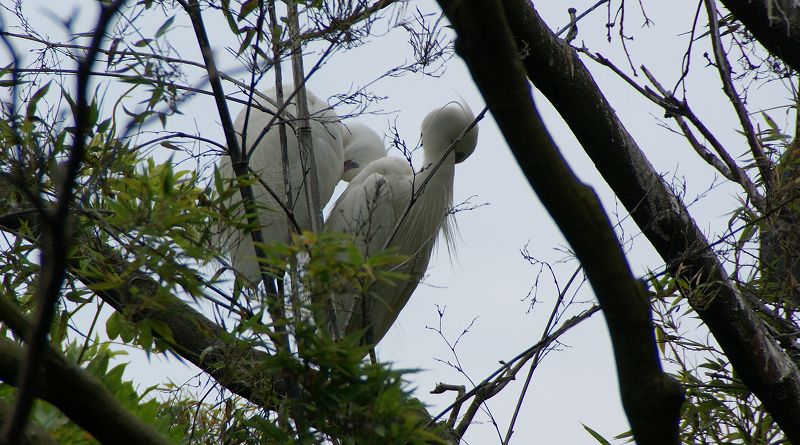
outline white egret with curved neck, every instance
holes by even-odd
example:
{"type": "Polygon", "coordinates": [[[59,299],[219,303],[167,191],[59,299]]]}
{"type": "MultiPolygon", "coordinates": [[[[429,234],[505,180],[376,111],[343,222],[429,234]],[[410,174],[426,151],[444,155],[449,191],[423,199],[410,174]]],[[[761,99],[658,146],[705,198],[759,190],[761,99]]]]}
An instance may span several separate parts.
{"type": "Polygon", "coordinates": [[[380,341],[394,322],[426,271],[435,242],[441,230],[449,243],[450,229],[447,218],[452,202],[455,165],[471,155],[477,144],[478,128],[474,127],[450,150],[451,146],[473,121],[475,117],[467,105],[452,103],[428,113],[422,124],[422,141],[425,158],[424,167],[416,173],[405,159],[388,157],[376,160],[362,168],[336,203],[325,225],[325,231],[348,233],[353,236],[359,249],[367,256],[388,247],[409,259],[394,269],[409,276],[407,280],[395,283],[377,282],[372,285],[366,298],[353,294],[340,294],[333,297],[335,326],[328,326],[336,335],[366,329],[365,342],[374,345],[380,341]]]}
{"type": "MultiPolygon", "coordinates": [[[[307,174],[310,170],[301,155],[297,137],[293,128],[296,122],[288,121],[286,127],[291,205],[287,205],[281,146],[277,122],[262,136],[263,132],[278,108],[254,95],[253,99],[264,111],[255,106],[250,107],[249,118],[245,107],[233,123],[241,144],[245,140],[245,152],[250,153],[249,166],[259,178],[251,184],[257,209],[260,228],[264,241],[288,241],[291,225],[284,208],[267,189],[265,184],[293,214],[294,219],[301,230],[310,230],[315,217],[310,210],[306,190],[310,183],[307,174]]],[[[328,203],[343,172],[344,156],[342,126],[336,115],[326,103],[307,90],[307,100],[310,117],[310,129],[319,189],[319,200],[322,208],[328,203]]],[[[218,232],[218,244],[230,254],[232,265],[247,282],[248,286],[257,287],[261,279],[260,270],[250,231],[223,227],[218,232]]],[[[244,222],[244,209],[241,203],[241,194],[236,190],[225,205],[235,210],[234,218],[244,222]]],[[[219,169],[220,175],[229,185],[235,176],[229,155],[221,158],[219,169]]],[[[297,116],[296,97],[285,108],[283,115],[297,116]]],[[[275,87],[262,93],[275,101],[275,87]]],[[[285,98],[294,90],[291,86],[284,86],[285,98]]]]}

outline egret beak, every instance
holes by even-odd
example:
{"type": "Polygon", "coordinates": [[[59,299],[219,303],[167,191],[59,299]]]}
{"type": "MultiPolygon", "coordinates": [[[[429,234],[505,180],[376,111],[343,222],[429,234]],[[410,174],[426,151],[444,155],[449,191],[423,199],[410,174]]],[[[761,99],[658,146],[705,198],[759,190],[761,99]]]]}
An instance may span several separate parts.
{"type": "Polygon", "coordinates": [[[346,172],[355,168],[359,168],[360,166],[356,161],[352,160],[347,160],[344,162],[343,171],[346,172]]]}
{"type": "Polygon", "coordinates": [[[455,152],[455,162],[456,164],[462,162],[465,158],[465,157],[464,153],[460,152],[455,152]]]}

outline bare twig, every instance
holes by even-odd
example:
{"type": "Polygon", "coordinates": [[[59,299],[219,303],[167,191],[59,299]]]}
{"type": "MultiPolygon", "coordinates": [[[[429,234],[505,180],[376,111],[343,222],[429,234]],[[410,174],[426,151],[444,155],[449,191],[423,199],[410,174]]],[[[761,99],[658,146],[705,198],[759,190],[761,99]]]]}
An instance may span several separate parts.
{"type": "Polygon", "coordinates": [[[581,13],[577,15],[574,19],[571,19],[569,23],[554,33],[558,36],[562,34],[570,29],[577,24],[577,22],[597,8],[602,5],[609,2],[609,0],[599,0],[593,5],[581,13]]]}
{"type": "Polygon", "coordinates": [[[601,55],[590,52],[582,47],[579,51],[598,63],[610,69],[643,96],[664,109],[669,117],[675,119],[684,135],[699,156],[728,179],[741,185],[755,207],[762,210],[764,199],[758,189],[743,169],[736,162],[715,136],[694,113],[685,100],[680,101],[674,97],[673,93],[665,89],[649,71],[645,66],[641,66],[641,70],[658,92],[658,94],[649,88],[641,86],[610,61],[601,55]],[[712,153],[699,142],[682,117],[689,120],[714,149],[718,153],[719,158],[712,153]]]}
{"type": "Polygon", "coordinates": [[[692,50],[695,40],[695,33],[703,0],[699,0],[697,6],[691,28],[688,46],[684,54],[682,61],[682,68],[681,75],[675,84],[672,91],[677,91],[678,85],[682,85],[685,98],[686,87],[685,86],[685,80],[688,75],[690,67],[692,50]]]}
{"type": "MultiPolygon", "coordinates": [[[[442,383],[438,383],[432,391],[429,392],[432,394],[441,394],[447,391],[455,391],[457,394],[456,399],[462,399],[467,389],[462,385],[454,385],[442,383]]],[[[461,403],[460,403],[452,408],[447,424],[450,428],[454,428],[457,420],[459,411],[461,406],[461,403]]]]}
{"type": "MultiPolygon", "coordinates": [[[[681,127],[690,143],[692,142],[693,136],[686,125],[680,117],[680,115],[684,115],[698,130],[702,135],[712,146],[728,168],[730,175],[729,179],[740,184],[756,208],[763,209],[763,204],[764,198],[744,170],[735,161],[721,143],[700,119],[694,113],[685,100],[680,102],[658,82],[644,65],[641,68],[646,77],[663,96],[666,100],[670,100],[678,106],[679,114],[673,116],[681,127]]],[[[724,170],[717,169],[722,173],[724,170]]],[[[706,150],[707,155],[711,154],[706,150]]]]}
{"type": "Polygon", "coordinates": [[[488,110],[488,105],[481,110],[475,118],[450,145],[448,148],[433,166],[427,166],[424,168],[432,168],[431,172],[419,186],[413,192],[410,200],[394,227],[390,237],[387,240],[383,247],[383,251],[388,248],[398,233],[400,228],[409,214],[413,206],[425,190],[426,186],[459,142],[476,126],[478,122],[482,120],[488,110]]]}
{"type": "Polygon", "coordinates": [[[715,0],[705,0],[706,9],[708,17],[712,47],[717,67],[724,91],[728,97],[738,117],[752,154],[761,176],[766,190],[770,191],[774,183],[771,163],[759,141],[755,130],[749,118],[747,110],[742,101],[731,78],[731,68],[720,38],[718,16],[715,0]]]}
{"type": "MultiPolygon", "coordinates": [[[[198,43],[205,63],[225,137],[233,169],[239,182],[239,187],[246,214],[248,225],[252,228],[250,232],[257,258],[267,258],[266,253],[263,248],[264,244],[263,234],[259,228],[258,220],[252,187],[243,180],[249,173],[247,158],[245,152],[239,143],[227,105],[225,95],[202,17],[200,6],[197,0],[178,0],[190,16],[198,43]]],[[[285,314],[277,296],[278,292],[274,279],[268,271],[265,264],[259,260],[259,266],[261,277],[268,295],[268,309],[274,322],[274,329],[278,336],[276,343],[288,351],[290,347],[288,338],[285,334],[285,328],[280,321],[285,319],[285,314]]]]}
{"type": "MultiPolygon", "coordinates": [[[[371,17],[377,12],[382,10],[401,0],[379,0],[369,6],[364,8],[358,8],[346,17],[338,18],[328,27],[324,29],[306,32],[297,36],[296,40],[300,42],[328,37],[331,41],[335,41],[344,36],[358,23],[371,17]],[[329,37],[334,34],[338,34],[335,37],[329,37]]],[[[281,42],[281,47],[291,47],[296,41],[290,37],[288,41],[281,42]]],[[[359,5],[364,4],[367,2],[359,2],[359,5]]]]}
{"type": "MultiPolygon", "coordinates": [[[[511,419],[508,426],[502,445],[507,445],[510,441],[514,426],[518,417],[522,404],[534,372],[540,361],[544,348],[536,350],[533,355],[531,365],[516,405],[511,419]]],[[[571,285],[577,277],[581,269],[580,265],[573,273],[564,288],[559,294],[554,305],[543,332],[540,341],[544,340],[551,332],[554,326],[560,308],[566,294],[571,285]]]]}
{"type": "Polygon", "coordinates": [[[248,167],[250,172],[257,180],[261,186],[265,188],[270,195],[280,206],[285,213],[291,226],[295,233],[300,234],[302,230],[296,219],[293,210],[289,206],[291,202],[285,204],[271,187],[266,183],[262,177],[255,172],[252,168],[248,167]]]}
{"type": "MultiPolygon", "coordinates": [[[[43,73],[77,75],[79,70],[70,69],[50,68],[45,67],[43,68],[15,68],[12,72],[16,74],[43,73]]],[[[100,71],[90,71],[90,75],[94,77],[105,77],[133,81],[141,81],[143,76],[100,71]]],[[[214,96],[213,91],[208,91],[201,88],[174,83],[170,85],[178,90],[210,96],[214,96]]],[[[227,80],[246,90],[247,88],[246,84],[234,79],[229,76],[225,76],[227,80]]],[[[246,105],[247,101],[239,98],[226,96],[226,100],[246,105]]],[[[257,91],[253,93],[269,103],[275,102],[270,98],[257,91]]],[[[268,113],[273,113],[271,110],[256,103],[252,104],[261,111],[268,113]]]]}
{"type": "Polygon", "coordinates": [[[576,316],[572,317],[564,322],[561,326],[546,337],[518,354],[508,361],[502,362],[502,366],[490,374],[474,387],[456,400],[434,417],[428,424],[431,424],[439,419],[456,406],[460,406],[467,400],[472,397],[482,388],[488,385],[505,380],[505,373],[516,363],[530,358],[536,351],[546,347],[561,336],[599,311],[600,307],[596,305],[576,316]]]}

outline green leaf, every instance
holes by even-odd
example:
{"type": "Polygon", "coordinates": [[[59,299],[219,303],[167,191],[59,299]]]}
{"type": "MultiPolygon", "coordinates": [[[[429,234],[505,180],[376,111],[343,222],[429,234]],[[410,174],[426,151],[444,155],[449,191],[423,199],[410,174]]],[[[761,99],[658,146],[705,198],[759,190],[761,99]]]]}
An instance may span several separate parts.
{"type": "Polygon", "coordinates": [[[656,341],[659,348],[663,357],[665,354],[665,346],[667,338],[666,334],[660,326],[656,326],[655,331],[656,341]]]}
{"type": "Polygon", "coordinates": [[[69,291],[65,293],[65,298],[70,301],[81,304],[90,302],[92,298],[85,298],[82,296],[90,294],[90,292],[86,290],[72,290],[74,291],[69,291]]]}
{"type": "Polygon", "coordinates": [[[237,17],[238,21],[241,21],[259,5],[259,0],[249,0],[242,4],[239,12],[237,17]]]}
{"type": "Polygon", "coordinates": [[[119,45],[122,41],[122,39],[118,37],[117,37],[113,39],[113,40],[108,51],[107,60],[107,67],[108,67],[112,64],[114,56],[116,55],[119,45]]]}
{"type": "Polygon", "coordinates": [[[132,342],[136,336],[137,332],[135,327],[121,316],[119,319],[119,335],[123,342],[128,343],[132,342]]]}
{"type": "Polygon", "coordinates": [[[171,161],[166,163],[163,173],[162,191],[164,195],[169,196],[172,194],[175,183],[175,177],[173,172],[172,165],[171,161]]]}
{"type": "Polygon", "coordinates": [[[235,34],[239,34],[238,27],[235,20],[234,21],[233,15],[230,8],[230,0],[221,0],[221,8],[231,31],[235,34]]]}
{"type": "Polygon", "coordinates": [[[107,118],[99,124],[98,123],[97,129],[97,133],[105,133],[110,127],[112,122],[112,118],[107,118]]]}
{"type": "Polygon", "coordinates": [[[626,431],[616,436],[614,436],[614,439],[624,439],[626,438],[633,437],[633,434],[631,430],[626,431]]]}
{"type": "Polygon", "coordinates": [[[255,30],[251,28],[247,28],[243,39],[238,50],[237,55],[241,55],[247,48],[250,44],[252,42],[253,38],[256,34],[255,30]]]}
{"type": "Polygon", "coordinates": [[[11,87],[15,85],[20,85],[26,82],[21,81],[15,82],[14,83],[13,79],[8,79],[4,80],[0,80],[0,87],[5,87],[3,88],[11,87]]]}
{"type": "Polygon", "coordinates": [[[26,109],[26,119],[31,119],[36,113],[36,108],[39,101],[46,95],[48,91],[50,86],[50,82],[49,82],[34,93],[29,102],[26,109]]]}
{"type": "Polygon", "coordinates": [[[779,132],[779,128],[777,124],[767,113],[762,111],[761,114],[765,121],[773,131],[778,132],[779,132]]]}
{"type": "Polygon", "coordinates": [[[119,336],[120,330],[120,319],[119,321],[120,316],[117,312],[113,312],[109,317],[106,322],[106,332],[110,340],[114,340],[119,336]]]}
{"type": "Polygon", "coordinates": [[[599,443],[603,445],[610,445],[612,444],[601,435],[595,431],[593,429],[582,423],[581,424],[586,431],[599,443]]]}
{"type": "Polygon", "coordinates": [[[168,18],[159,28],[156,32],[155,37],[158,38],[165,34],[169,29],[173,22],[174,22],[175,16],[171,16],[173,17],[168,18]]]}

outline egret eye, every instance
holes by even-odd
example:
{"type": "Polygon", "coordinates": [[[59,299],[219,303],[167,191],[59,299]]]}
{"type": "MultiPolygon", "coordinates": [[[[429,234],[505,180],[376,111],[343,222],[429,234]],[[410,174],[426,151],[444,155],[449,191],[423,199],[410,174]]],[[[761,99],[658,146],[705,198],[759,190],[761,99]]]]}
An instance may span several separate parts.
{"type": "Polygon", "coordinates": [[[360,168],[360,166],[358,162],[354,160],[346,160],[344,163],[344,172],[346,172],[349,170],[356,168],[360,168]]]}
{"type": "Polygon", "coordinates": [[[377,133],[367,126],[361,123],[348,123],[343,133],[344,161],[341,180],[349,182],[357,176],[362,168],[366,167],[372,162],[386,156],[383,140],[377,133]]]}

